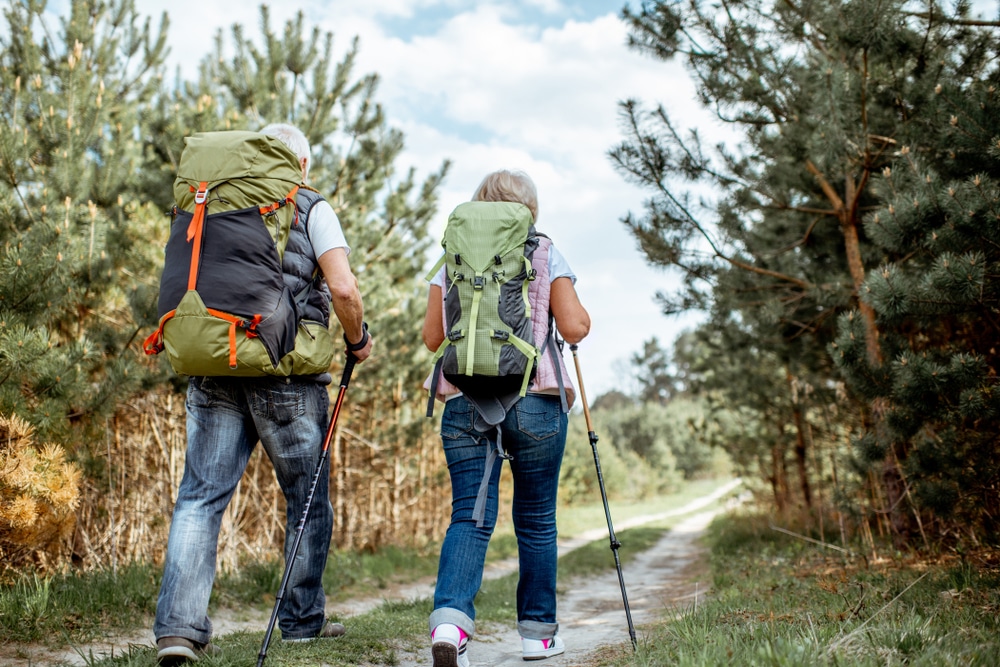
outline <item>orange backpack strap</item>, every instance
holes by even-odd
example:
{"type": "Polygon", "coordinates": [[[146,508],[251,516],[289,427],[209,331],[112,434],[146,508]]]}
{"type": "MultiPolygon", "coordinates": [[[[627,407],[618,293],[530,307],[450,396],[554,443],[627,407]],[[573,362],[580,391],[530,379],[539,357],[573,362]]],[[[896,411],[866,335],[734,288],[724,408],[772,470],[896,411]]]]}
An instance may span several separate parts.
{"type": "MultiPolygon", "coordinates": [[[[261,215],[265,216],[273,213],[282,207],[288,204],[294,204],[300,186],[295,186],[285,198],[266,206],[260,206],[259,209],[261,215]]],[[[296,225],[298,222],[298,216],[296,210],[295,221],[294,219],[296,225]]]]}
{"type": "Polygon", "coordinates": [[[176,310],[171,310],[161,318],[158,328],[146,338],[143,344],[143,348],[146,355],[156,355],[164,350],[163,332],[164,324],[175,315],[176,310]]]}
{"type": "Polygon", "coordinates": [[[243,328],[246,332],[247,337],[257,337],[257,333],[256,329],[262,320],[262,315],[256,314],[249,320],[226,313],[215,309],[207,308],[207,312],[213,316],[230,322],[229,333],[229,367],[233,369],[237,368],[237,351],[236,328],[243,328]]]}
{"type": "Polygon", "coordinates": [[[195,209],[187,231],[187,238],[189,242],[193,240],[192,256],[190,266],[188,284],[188,291],[196,288],[204,223],[206,214],[208,189],[207,182],[200,182],[196,191],[192,185],[190,190],[195,192],[195,209]]]}

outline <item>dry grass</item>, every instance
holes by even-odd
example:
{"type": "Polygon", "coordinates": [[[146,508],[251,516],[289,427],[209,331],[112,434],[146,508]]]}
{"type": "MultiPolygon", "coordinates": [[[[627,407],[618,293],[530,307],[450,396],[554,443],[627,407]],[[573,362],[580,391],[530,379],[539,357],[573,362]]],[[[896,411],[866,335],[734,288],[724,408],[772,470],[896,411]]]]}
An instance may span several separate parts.
{"type": "MultiPolygon", "coordinates": [[[[164,388],[136,398],[124,405],[108,425],[102,476],[85,478],[71,547],[73,561],[87,568],[112,568],[131,562],[162,563],[177,486],[183,475],[186,437],[183,396],[164,388]]],[[[415,442],[405,440],[402,429],[385,428],[363,404],[342,412],[337,433],[331,445],[331,499],[335,512],[334,547],[370,550],[386,544],[413,545],[440,538],[447,524],[450,496],[446,468],[437,435],[425,427],[415,442]],[[375,440],[370,434],[379,429],[389,437],[375,440]]],[[[219,567],[234,572],[243,560],[271,557],[280,552],[284,536],[285,505],[270,463],[258,446],[225,515],[219,539],[219,567]]]]}

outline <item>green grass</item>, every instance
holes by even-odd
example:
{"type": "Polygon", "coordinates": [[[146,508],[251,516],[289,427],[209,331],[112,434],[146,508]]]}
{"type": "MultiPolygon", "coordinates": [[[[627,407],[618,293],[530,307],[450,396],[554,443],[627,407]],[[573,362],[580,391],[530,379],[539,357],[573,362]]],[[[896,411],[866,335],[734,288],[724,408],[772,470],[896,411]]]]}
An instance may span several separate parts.
{"type": "Polygon", "coordinates": [[[687,608],[681,616],[645,630],[638,652],[612,651],[598,662],[602,665],[653,665],[704,666],[718,665],[779,666],[875,666],[1000,665],[1000,569],[995,561],[977,566],[945,557],[928,561],[901,554],[890,560],[868,565],[861,559],[849,560],[768,529],[765,518],[741,516],[717,520],[710,529],[714,591],[708,600],[687,608]]]}
{"type": "MultiPolygon", "coordinates": [[[[377,596],[390,585],[410,583],[436,573],[439,547],[435,543],[422,548],[385,547],[375,552],[333,551],[329,555],[323,579],[328,601],[334,602],[355,598],[377,596]]],[[[268,608],[273,604],[283,571],[283,562],[274,559],[262,562],[247,563],[235,574],[221,574],[217,579],[212,598],[213,607],[236,607],[247,605],[257,608],[268,608]]]]}
{"type": "Polygon", "coordinates": [[[143,564],[121,569],[115,574],[105,571],[89,573],[83,577],[61,575],[50,579],[34,577],[25,578],[9,586],[0,587],[0,644],[14,641],[29,642],[43,641],[51,645],[86,642],[101,636],[106,629],[135,627],[136,619],[146,618],[154,612],[159,583],[158,573],[152,568],[143,564]]]}
{"type": "MultiPolygon", "coordinates": [[[[325,640],[304,644],[284,644],[276,636],[268,647],[266,663],[268,667],[314,667],[318,665],[340,666],[369,664],[386,665],[398,664],[398,651],[415,649],[423,643],[426,632],[426,620],[431,610],[431,602],[424,600],[419,602],[405,603],[386,602],[375,610],[352,618],[347,634],[335,640],[325,640]]],[[[230,633],[212,640],[222,650],[220,655],[204,658],[198,662],[199,667],[245,667],[256,664],[263,637],[263,631],[230,633]]],[[[154,667],[156,663],[155,649],[144,647],[132,647],[129,651],[99,660],[88,660],[90,667],[154,667]]]]}
{"type": "MultiPolygon", "coordinates": [[[[159,583],[159,574],[153,567],[138,565],[116,573],[89,573],[85,576],[26,581],[14,587],[0,588],[0,642],[45,640],[52,645],[79,645],[104,635],[128,632],[151,625],[159,583]]],[[[273,640],[266,659],[269,667],[325,664],[329,665],[396,664],[396,652],[414,649],[424,644],[431,601],[422,600],[410,603],[387,602],[371,612],[352,617],[347,636],[336,641],[292,646],[273,640]]],[[[386,548],[376,553],[331,552],[324,581],[330,601],[376,596],[389,585],[412,582],[436,573],[438,545],[430,545],[423,549],[386,548]]],[[[281,578],[281,565],[277,560],[245,564],[237,575],[220,574],[213,592],[212,607],[245,608],[269,611],[281,578]]],[[[614,571],[614,562],[606,536],[567,555],[560,562],[560,585],[572,576],[614,571]]],[[[508,622],[514,620],[515,574],[485,583],[477,601],[478,616],[484,621],[508,622]]],[[[237,632],[213,639],[224,650],[221,656],[200,661],[199,665],[224,667],[254,664],[263,636],[261,632],[237,632]]],[[[677,507],[716,488],[722,482],[700,482],[680,493],[639,504],[611,505],[613,520],[623,521],[634,516],[659,513],[677,507]]],[[[607,529],[603,506],[598,499],[592,506],[560,509],[560,533],[564,536],[595,528],[607,529]]],[[[652,526],[618,532],[623,564],[655,543],[668,525],[680,519],[669,519],[652,526]]],[[[135,647],[101,660],[90,658],[87,664],[104,666],[155,666],[155,652],[148,648],[135,647]]],[[[490,561],[516,556],[516,543],[511,530],[499,529],[490,544],[490,561]]]]}

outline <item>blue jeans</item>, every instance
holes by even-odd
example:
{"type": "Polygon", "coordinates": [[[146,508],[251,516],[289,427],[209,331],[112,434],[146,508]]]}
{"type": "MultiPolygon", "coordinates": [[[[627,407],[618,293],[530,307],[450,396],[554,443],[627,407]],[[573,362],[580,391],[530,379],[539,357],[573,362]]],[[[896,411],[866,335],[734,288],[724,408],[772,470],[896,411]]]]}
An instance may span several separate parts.
{"type": "MultiPolygon", "coordinates": [[[[515,405],[501,425],[503,449],[514,458],[509,461],[513,479],[512,517],[519,551],[519,579],[516,597],[518,629],[521,636],[533,639],[549,639],[557,632],[556,613],[557,545],[556,506],[560,468],[565,447],[568,419],[562,411],[558,397],[529,394],[515,405]]],[[[472,637],[475,629],[474,599],[481,585],[486,552],[498,515],[498,489],[501,465],[494,465],[490,475],[484,523],[478,528],[473,512],[490,448],[496,447],[496,431],[485,433],[475,430],[475,409],[465,397],[458,397],[447,402],[442,419],[441,435],[452,484],[452,516],[441,551],[432,615],[429,620],[430,629],[441,623],[454,623],[472,637]]]]}
{"type": "MultiPolygon", "coordinates": [[[[328,421],[329,398],[324,384],[292,378],[191,378],[187,396],[187,449],[184,472],[174,509],[154,627],[155,637],[178,636],[203,644],[210,640],[213,626],[206,613],[215,575],[218,537],[222,517],[259,439],[272,463],[287,504],[284,552],[287,559],[317,465],[328,421]]],[[[333,514],[329,499],[329,462],[321,471],[305,529],[279,615],[279,627],[284,638],[316,637],[325,622],[325,595],[321,584],[332,534],[333,514]]]]}

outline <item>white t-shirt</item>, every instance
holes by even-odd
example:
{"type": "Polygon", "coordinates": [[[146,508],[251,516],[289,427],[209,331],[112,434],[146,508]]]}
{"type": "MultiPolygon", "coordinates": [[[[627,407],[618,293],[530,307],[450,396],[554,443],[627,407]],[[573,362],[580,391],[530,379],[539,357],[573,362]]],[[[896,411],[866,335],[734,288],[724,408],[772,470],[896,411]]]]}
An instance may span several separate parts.
{"type": "Polygon", "coordinates": [[[335,248],[344,248],[348,256],[351,250],[347,242],[338,217],[328,202],[323,200],[316,203],[310,211],[308,221],[308,234],[316,259],[328,251],[335,248]]]}
{"type": "MultiPolygon", "coordinates": [[[[569,277],[575,286],[578,277],[573,272],[568,263],[552,243],[549,248],[548,263],[550,283],[561,277],[569,277]]],[[[442,267],[435,276],[431,279],[430,284],[439,286],[444,290],[445,282],[445,275],[446,267],[442,267]]]]}

